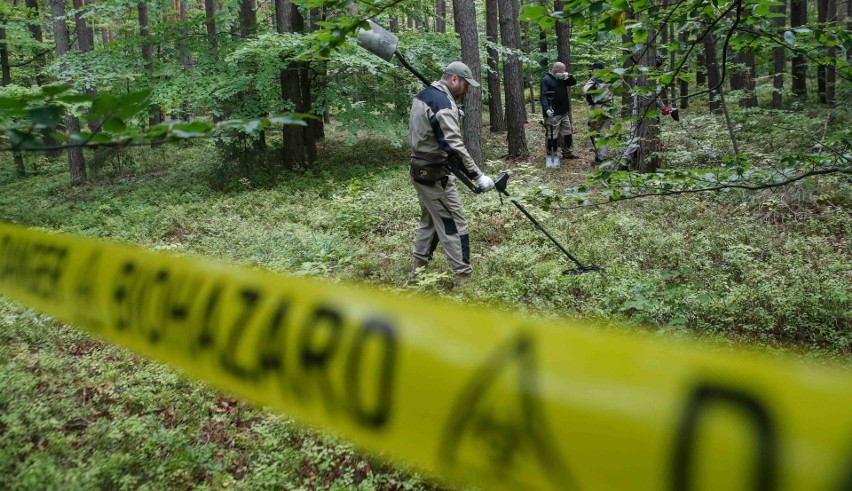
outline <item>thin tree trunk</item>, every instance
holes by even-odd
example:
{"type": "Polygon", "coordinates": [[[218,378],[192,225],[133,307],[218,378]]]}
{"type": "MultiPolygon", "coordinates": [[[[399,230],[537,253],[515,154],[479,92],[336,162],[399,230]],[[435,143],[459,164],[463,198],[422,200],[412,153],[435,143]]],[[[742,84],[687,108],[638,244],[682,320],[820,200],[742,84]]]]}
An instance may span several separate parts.
{"type": "MultiPolygon", "coordinates": [[[[689,67],[689,63],[684,63],[681,70],[683,75],[679,79],[680,105],[681,108],[685,109],[689,107],[689,98],[687,97],[689,92],[689,84],[687,76],[689,67]]],[[[680,42],[682,45],[686,45],[689,40],[689,33],[686,31],[682,31],[679,36],[680,42]]]]}
{"type": "MultiPolygon", "coordinates": [[[[26,6],[32,13],[31,22],[28,23],[28,27],[34,39],[40,43],[43,43],[43,33],[41,25],[42,20],[39,14],[39,9],[38,0],[26,0],[26,6]]],[[[42,86],[47,83],[45,76],[41,73],[43,68],[46,63],[46,54],[38,57],[35,64],[37,85],[42,86]]],[[[46,129],[42,131],[43,142],[46,147],[55,147],[59,146],[59,142],[55,139],[52,130],[46,129]]],[[[58,149],[45,151],[49,157],[59,157],[62,152],[58,149]]]]}
{"type": "Polygon", "coordinates": [[[710,103],[710,108],[712,112],[717,113],[720,111],[721,107],[719,100],[715,96],[723,91],[721,83],[721,77],[717,60],[715,37],[712,32],[708,32],[703,39],[705,64],[705,69],[707,76],[708,89],[710,89],[709,97],[710,103]]]}
{"type": "Polygon", "coordinates": [[[436,16],[435,21],[435,31],[439,33],[446,33],[446,4],[445,0],[435,0],[435,12],[436,16]]]}
{"type": "MultiPolygon", "coordinates": [[[[479,47],[478,30],[476,20],[476,12],[474,2],[462,0],[453,0],[453,8],[457,13],[458,23],[455,28],[460,37],[462,60],[471,70],[473,76],[477,81],[481,81],[481,65],[479,47]]],[[[465,114],[463,126],[463,133],[465,146],[475,162],[481,166],[483,161],[482,140],[482,104],[481,87],[474,87],[470,86],[465,99],[465,114]]]]}
{"type": "MultiPolygon", "coordinates": [[[[530,97],[529,98],[530,107],[531,107],[530,113],[535,115],[535,106],[536,102],[534,94],[533,82],[531,76],[533,68],[529,63],[521,65],[527,69],[523,72],[529,72],[530,76],[525,75],[525,83],[529,88],[530,97]]],[[[530,52],[529,22],[524,22],[521,26],[523,52],[526,58],[530,60],[530,52]]],[[[528,121],[525,113],[525,123],[528,121]]]]}
{"type": "MultiPolygon", "coordinates": [[[[506,125],[500,88],[499,65],[499,54],[495,48],[487,47],[488,85],[489,96],[488,100],[490,120],[490,129],[492,133],[502,133],[506,131],[506,125]]],[[[486,0],[486,34],[488,42],[496,45],[498,42],[498,13],[497,0],[486,0]]]]}
{"type": "MultiPolygon", "coordinates": [[[[11,68],[9,63],[8,50],[6,31],[4,27],[7,21],[5,17],[0,17],[0,66],[2,66],[2,86],[6,86],[11,84],[11,68]]],[[[19,151],[13,149],[13,158],[15,165],[17,177],[25,177],[26,173],[23,157],[19,151]]]]}
{"type": "MultiPolygon", "coordinates": [[[[305,165],[308,157],[308,147],[306,139],[306,133],[303,127],[288,125],[284,125],[283,130],[284,147],[282,164],[286,168],[297,168],[305,165]]],[[[298,111],[304,106],[303,101],[302,81],[300,64],[292,62],[280,72],[281,93],[284,103],[294,110],[298,111]]],[[[303,20],[296,5],[289,0],[275,0],[276,10],[276,18],[280,19],[277,26],[279,33],[301,32],[303,28],[303,20]]]]}
{"type": "MultiPolygon", "coordinates": [[[[782,109],[782,103],[785,67],[786,63],[785,56],[785,48],[782,46],[773,48],[773,65],[774,73],[773,82],[772,109],[782,109]]],[[[779,30],[786,24],[786,15],[787,0],[779,0],[783,3],[774,8],[774,13],[782,15],[776,18],[772,21],[779,30]]]]}
{"type": "MultiPolygon", "coordinates": [[[[624,61],[622,67],[625,71],[623,77],[624,86],[632,88],[622,91],[621,100],[621,116],[624,118],[635,117],[634,113],[636,108],[634,102],[635,93],[634,80],[632,72],[635,71],[633,59],[634,58],[630,57],[624,61]]],[[[622,35],[622,44],[626,46],[632,44],[632,36],[629,32],[622,35]]],[[[632,11],[625,12],[627,18],[633,18],[632,11]]]]}
{"type": "Polygon", "coordinates": [[[522,64],[517,54],[521,48],[520,40],[519,7],[517,0],[498,0],[499,10],[501,42],[503,46],[513,51],[504,58],[503,71],[503,79],[505,88],[508,141],[508,153],[511,158],[525,157],[529,154],[524,127],[526,116],[524,100],[523,73],[522,64]]]}
{"type": "MultiPolygon", "coordinates": [[[[817,72],[817,93],[819,102],[826,103],[826,72],[827,67],[823,63],[816,66],[817,72]]],[[[828,17],[828,0],[817,0],[817,21],[821,24],[825,24],[828,17]]]]}
{"type": "MultiPolygon", "coordinates": [[[[153,74],[154,67],[153,62],[154,58],[153,53],[153,46],[150,41],[151,37],[150,32],[148,10],[148,6],[147,2],[143,1],[137,3],[138,16],[138,20],[140,28],[140,35],[143,39],[142,52],[143,60],[145,63],[144,68],[149,80],[154,81],[155,78],[153,74]]],[[[162,122],[162,116],[159,104],[152,104],[149,108],[149,125],[153,126],[162,122]]],[[[154,147],[159,144],[153,141],[151,146],[154,147]]]]}
{"type": "MultiPolygon", "coordinates": [[[[185,72],[191,68],[193,63],[190,51],[188,47],[187,40],[191,34],[191,30],[187,27],[189,4],[188,0],[179,0],[179,18],[181,22],[181,30],[182,34],[177,44],[177,50],[178,58],[181,64],[181,71],[185,72]]],[[[190,117],[189,101],[185,99],[182,102],[181,117],[184,121],[188,121],[190,117]]]]}
{"type": "Polygon", "coordinates": [[[5,26],[7,19],[0,15],[0,66],[2,69],[2,85],[6,86],[11,84],[11,69],[10,65],[6,31],[5,26]]]}
{"type": "MultiPolygon", "coordinates": [[[[77,32],[78,46],[81,52],[85,54],[93,50],[94,46],[94,30],[88,26],[88,24],[83,16],[81,10],[85,5],[83,0],[72,0],[72,4],[75,10],[75,20],[77,32]]],[[[93,133],[98,133],[101,129],[101,121],[94,120],[88,122],[89,130],[93,133]]],[[[88,95],[97,95],[97,88],[93,86],[84,88],[88,95]]],[[[83,62],[84,69],[91,70],[88,66],[88,60],[84,55],[83,62]]]]}
{"type": "MultiPolygon", "coordinates": [[[[755,91],[755,59],[750,47],[747,46],[737,53],[736,58],[739,67],[738,74],[742,84],[741,89],[745,92],[739,101],[739,107],[746,108],[757,107],[758,103],[755,91]]],[[[743,25],[741,30],[746,31],[750,29],[748,25],[743,25]]]]}
{"type": "MultiPolygon", "coordinates": [[[[658,153],[660,149],[660,138],[659,117],[648,118],[643,115],[653,108],[655,103],[653,97],[641,97],[639,121],[635,123],[639,125],[635,134],[638,139],[639,149],[634,163],[636,167],[635,170],[641,173],[649,173],[656,172],[659,167],[659,160],[658,153]]],[[[645,49],[639,61],[642,66],[647,67],[650,71],[643,71],[638,77],[637,85],[646,88],[648,92],[653,93],[656,82],[648,76],[656,66],[656,55],[653,49],[645,49]]],[[[649,29],[648,37],[653,40],[654,36],[653,30],[649,29]]]]}
{"type": "Polygon", "coordinates": [[[256,11],[257,5],[255,0],[239,0],[239,30],[240,36],[244,39],[254,36],[257,31],[257,18],[256,11]]]}
{"type": "Polygon", "coordinates": [[[216,15],[216,6],[214,0],[204,0],[205,10],[205,22],[209,46],[214,52],[218,50],[216,15]]]}
{"type": "MultiPolygon", "coordinates": [[[[827,105],[832,106],[835,104],[836,83],[836,66],[832,65],[826,65],[826,90],[825,97],[827,105]]],[[[827,8],[827,22],[829,26],[836,26],[837,22],[837,7],[836,0],[827,0],[828,3],[827,8]]],[[[830,46],[827,51],[827,56],[830,58],[837,58],[837,48],[834,46],[830,46]]],[[[851,0],[844,0],[848,2],[851,0]]]]}
{"type": "MultiPolygon", "coordinates": [[[[807,73],[807,63],[803,54],[795,54],[792,59],[792,92],[797,96],[802,97],[806,97],[807,93],[806,79],[807,73]]],[[[807,22],[807,4],[806,0],[791,0],[790,7],[790,23],[793,28],[803,25],[807,22]]]]}
{"type": "MultiPolygon", "coordinates": [[[[69,50],[69,42],[68,29],[66,24],[65,5],[64,0],[50,0],[51,10],[53,20],[54,34],[57,57],[62,58],[69,50]]],[[[83,148],[77,147],[67,149],[70,179],[72,186],[76,186],[84,184],[86,180],[86,171],[85,160],[82,149],[83,148]]],[[[78,133],[80,130],[79,120],[74,116],[67,116],[65,121],[67,131],[71,134],[78,133]]]]}
{"type": "MultiPolygon", "coordinates": [[[[562,62],[566,67],[567,73],[573,73],[572,69],[571,50],[571,44],[570,40],[571,28],[570,18],[565,18],[557,21],[555,26],[558,61],[562,62]]],[[[560,0],[554,0],[554,12],[561,12],[564,8],[564,1],[560,0]]],[[[568,97],[568,110],[569,120],[573,123],[572,98],[568,97]]]]}
{"type": "Polygon", "coordinates": [[[389,30],[392,32],[399,32],[399,18],[395,16],[391,16],[389,22],[389,30]]]}

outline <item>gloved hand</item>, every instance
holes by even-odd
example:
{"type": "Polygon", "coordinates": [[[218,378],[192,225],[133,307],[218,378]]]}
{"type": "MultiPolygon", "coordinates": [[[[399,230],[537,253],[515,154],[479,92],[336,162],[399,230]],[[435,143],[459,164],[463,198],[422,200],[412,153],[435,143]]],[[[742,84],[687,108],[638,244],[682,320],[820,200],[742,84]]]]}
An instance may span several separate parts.
{"type": "Polygon", "coordinates": [[[494,188],[495,184],[492,178],[484,174],[477,178],[476,182],[480,189],[484,192],[488,191],[494,188]]]}
{"type": "Polygon", "coordinates": [[[551,117],[555,114],[553,109],[547,109],[546,112],[547,117],[551,117]]]}
{"type": "Polygon", "coordinates": [[[556,79],[561,80],[566,80],[570,75],[569,73],[565,72],[560,72],[562,73],[557,73],[555,76],[556,79]]]}

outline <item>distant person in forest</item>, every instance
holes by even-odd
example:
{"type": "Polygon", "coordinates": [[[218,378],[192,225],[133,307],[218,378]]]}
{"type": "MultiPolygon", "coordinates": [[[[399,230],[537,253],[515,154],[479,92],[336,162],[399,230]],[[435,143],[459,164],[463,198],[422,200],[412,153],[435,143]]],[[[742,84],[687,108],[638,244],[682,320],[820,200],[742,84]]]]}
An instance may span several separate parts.
{"type": "Polygon", "coordinates": [[[572,127],[570,117],[570,98],[569,87],[576,85],[577,81],[573,75],[567,72],[565,64],[557,61],[548,73],[540,80],[540,100],[545,122],[546,130],[548,135],[557,135],[562,138],[562,158],[571,159],[579,158],[573,152],[573,144],[572,127]]]}
{"type": "MultiPolygon", "coordinates": [[[[647,109],[649,98],[640,96],[634,93],[633,98],[633,107],[632,116],[634,119],[631,124],[630,136],[618,166],[617,170],[628,170],[631,168],[635,169],[639,167],[640,149],[640,132],[642,119],[639,114],[640,109],[647,109]]],[[[665,92],[664,87],[657,85],[653,99],[660,115],[671,116],[675,121],[679,121],[679,113],[677,108],[670,106],[665,92]]],[[[660,55],[656,55],[655,60],[655,65],[657,70],[662,70],[663,66],[663,59],[660,55]]],[[[656,120],[659,124],[660,119],[658,114],[656,120]]]]}
{"type": "Polygon", "coordinates": [[[452,62],[444,69],[442,78],[417,94],[412,103],[409,126],[409,140],[412,151],[410,163],[410,176],[417,193],[421,211],[419,227],[416,233],[412,252],[411,275],[415,275],[418,269],[427,266],[439,242],[443,247],[452,269],[454,288],[468,283],[473,270],[471,266],[468,225],[462,215],[459,197],[455,182],[455,177],[448,169],[448,162],[452,159],[461,162],[461,170],[484,191],[494,188],[494,180],[482,173],[465,147],[461,131],[460,112],[456,101],[464,97],[470,86],[479,87],[468,66],[460,62],[452,62]]]}
{"type": "Polygon", "coordinates": [[[588,120],[590,136],[595,154],[593,168],[607,160],[608,146],[604,144],[598,144],[602,134],[609,129],[611,122],[612,94],[607,83],[600,78],[598,72],[606,66],[600,61],[595,61],[590,67],[590,78],[583,87],[583,92],[591,110],[588,120]]]}

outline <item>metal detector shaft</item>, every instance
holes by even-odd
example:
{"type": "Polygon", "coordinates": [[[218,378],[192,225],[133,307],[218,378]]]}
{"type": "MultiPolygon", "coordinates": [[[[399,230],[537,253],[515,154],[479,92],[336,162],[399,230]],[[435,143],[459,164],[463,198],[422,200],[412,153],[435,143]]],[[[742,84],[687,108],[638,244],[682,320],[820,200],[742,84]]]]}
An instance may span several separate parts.
{"type": "MultiPolygon", "coordinates": [[[[562,246],[522,205],[516,200],[509,200],[534,224],[535,228],[539,230],[543,233],[573,262],[583,271],[587,268],[581,263],[562,246]]],[[[503,194],[508,197],[510,196],[508,192],[502,191],[503,194]]]]}

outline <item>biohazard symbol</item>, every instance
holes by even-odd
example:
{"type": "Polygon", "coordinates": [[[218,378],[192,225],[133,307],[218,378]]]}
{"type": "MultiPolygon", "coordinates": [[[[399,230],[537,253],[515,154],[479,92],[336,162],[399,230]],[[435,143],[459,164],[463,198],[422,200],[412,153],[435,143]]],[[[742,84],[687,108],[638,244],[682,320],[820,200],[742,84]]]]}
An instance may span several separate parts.
{"type": "Polygon", "coordinates": [[[499,348],[473,376],[463,389],[451,411],[441,439],[439,460],[441,467],[449,473],[463,472],[491,476],[510,489],[527,489],[533,485],[524,478],[531,475],[542,476],[548,479],[557,490],[579,490],[578,483],[560,457],[540,402],[533,340],[523,333],[499,348]]]}

